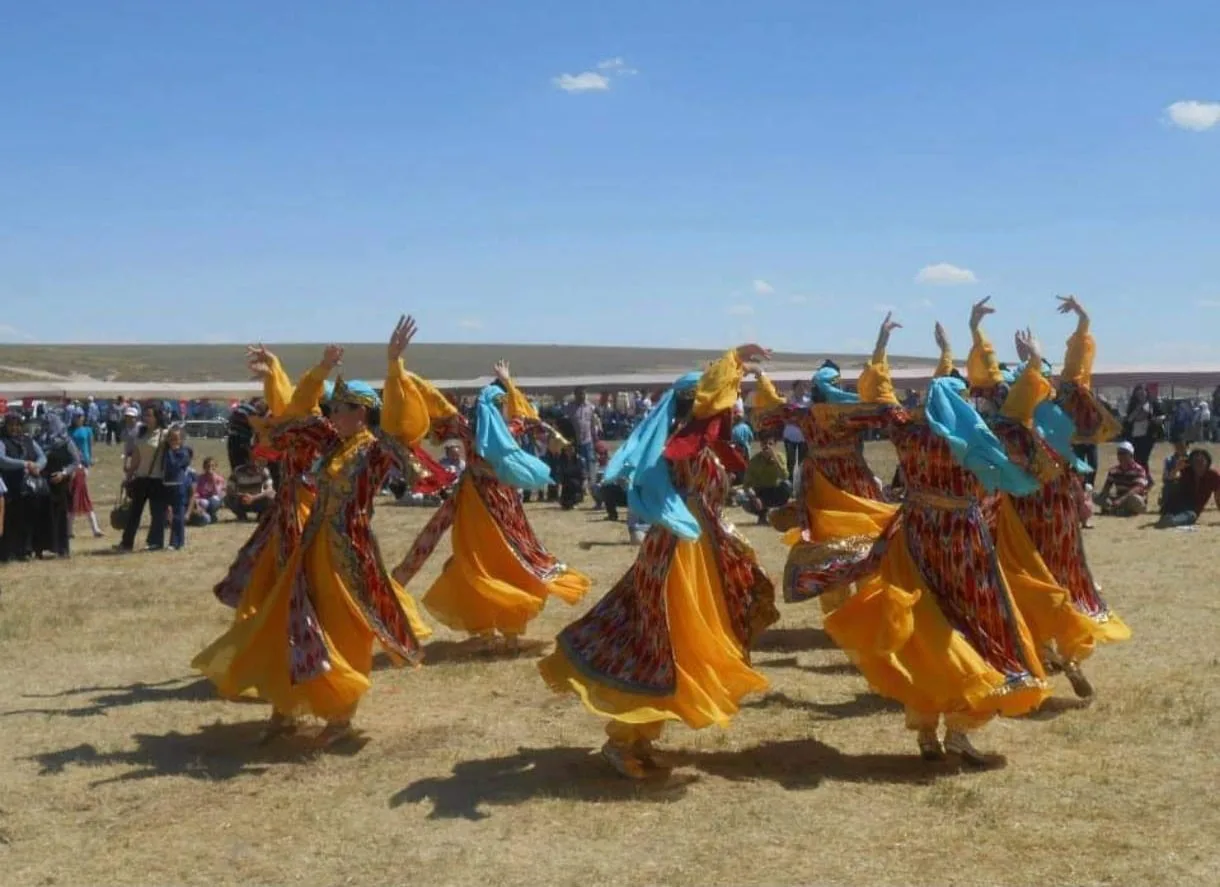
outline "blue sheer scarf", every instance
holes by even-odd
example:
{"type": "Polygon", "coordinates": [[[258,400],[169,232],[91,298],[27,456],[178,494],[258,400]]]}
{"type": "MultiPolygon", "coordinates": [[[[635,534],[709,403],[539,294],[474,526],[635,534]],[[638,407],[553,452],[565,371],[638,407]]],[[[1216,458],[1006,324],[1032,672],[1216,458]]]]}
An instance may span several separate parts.
{"type": "Polygon", "coordinates": [[[966,387],[965,383],[952,377],[941,377],[933,380],[929,387],[925,409],[926,420],[931,429],[948,443],[952,456],[958,464],[972,472],[988,492],[1000,490],[1017,495],[1028,495],[1040,489],[1037,481],[1010,461],[1003,445],[989,428],[983,418],[974,407],[961,396],[966,387]]]}
{"type": "Polygon", "coordinates": [[[826,403],[835,404],[850,404],[859,402],[859,397],[856,393],[845,391],[836,384],[840,378],[840,373],[835,367],[824,367],[815,373],[812,379],[812,383],[823,396],[826,403]]]}
{"type": "Polygon", "coordinates": [[[691,390],[699,383],[702,373],[693,372],[680,377],[616,451],[608,465],[604,477],[605,482],[625,482],[628,490],[628,508],[643,523],[662,525],[681,539],[694,541],[699,538],[701,530],[698,522],[673,484],[668,464],[662,455],[676,414],[677,393],[691,390]]]}
{"type": "Polygon", "coordinates": [[[483,388],[477,399],[476,412],[475,447],[476,453],[489,462],[499,480],[510,487],[527,490],[544,489],[553,482],[550,469],[545,463],[520,448],[500,410],[498,401],[505,395],[504,390],[495,384],[483,388]]]}

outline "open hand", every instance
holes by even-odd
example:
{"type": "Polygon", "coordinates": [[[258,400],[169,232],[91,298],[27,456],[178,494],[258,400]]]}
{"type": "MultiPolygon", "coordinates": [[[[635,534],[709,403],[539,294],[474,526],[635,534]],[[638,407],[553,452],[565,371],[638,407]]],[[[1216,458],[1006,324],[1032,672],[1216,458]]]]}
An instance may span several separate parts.
{"type": "Polygon", "coordinates": [[[941,323],[937,321],[934,331],[935,340],[938,347],[943,352],[950,350],[950,343],[946,331],[941,323]]]}
{"type": "Polygon", "coordinates": [[[1062,314],[1075,313],[1078,315],[1085,313],[1083,307],[1073,294],[1066,296],[1056,296],[1060,304],[1057,307],[1058,312],[1062,314]]]}
{"type": "Polygon", "coordinates": [[[276,358],[263,344],[247,345],[247,367],[255,378],[264,378],[271,374],[272,365],[276,358]]]}
{"type": "Polygon", "coordinates": [[[893,330],[902,328],[902,324],[892,320],[892,311],[888,311],[881,324],[880,331],[882,336],[888,337],[893,330]]]}
{"type": "Polygon", "coordinates": [[[501,381],[506,383],[511,379],[509,362],[506,360],[499,360],[493,367],[494,376],[501,381]]]}
{"type": "Polygon", "coordinates": [[[737,357],[744,363],[755,363],[761,361],[765,361],[771,358],[772,352],[768,349],[764,348],[757,344],[752,343],[739,346],[736,350],[737,357]]]}
{"type": "Polygon", "coordinates": [[[344,350],[341,346],[330,344],[324,350],[322,361],[322,365],[332,370],[341,365],[344,354],[344,350]]]}
{"type": "Polygon", "coordinates": [[[1025,353],[1025,359],[1029,362],[1039,364],[1041,363],[1041,351],[1040,344],[1029,328],[1019,332],[1015,335],[1019,354],[1023,349],[1025,353]]]}
{"type": "Polygon", "coordinates": [[[407,347],[417,332],[417,326],[413,317],[408,315],[402,315],[397,323],[387,346],[387,356],[390,361],[395,361],[401,358],[407,347]]]}
{"type": "Polygon", "coordinates": [[[995,309],[989,305],[990,296],[988,296],[973,305],[970,318],[970,326],[972,330],[976,329],[986,315],[995,313],[995,309]]]}

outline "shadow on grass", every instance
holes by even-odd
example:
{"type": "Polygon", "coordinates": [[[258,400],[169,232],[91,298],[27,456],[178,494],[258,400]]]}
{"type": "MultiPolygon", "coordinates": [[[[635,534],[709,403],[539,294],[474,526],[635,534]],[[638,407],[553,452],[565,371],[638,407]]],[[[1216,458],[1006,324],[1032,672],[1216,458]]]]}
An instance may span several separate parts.
{"type": "Polygon", "coordinates": [[[22,698],[44,700],[72,698],[97,694],[86,704],[60,708],[48,707],[32,707],[1,712],[0,717],[19,715],[47,715],[76,718],[104,715],[113,710],[149,703],[168,702],[203,702],[218,698],[212,685],[206,678],[182,677],[155,683],[138,682],[130,685],[100,686],[73,688],[48,694],[23,694],[22,698]]]}
{"type": "Polygon", "coordinates": [[[812,627],[800,628],[773,628],[765,632],[752,646],[752,652],[795,652],[811,650],[838,649],[823,629],[812,627]]]}
{"type": "Polygon", "coordinates": [[[737,751],[709,752],[663,752],[668,766],[693,768],[699,773],[678,773],[665,769],[652,778],[636,782],[622,777],[588,748],[521,749],[514,755],[458,763],[448,777],[421,779],[391,796],[390,808],[431,801],[430,819],[463,819],[474,821],[489,818],[488,806],[513,806],[535,799],[553,798],[600,802],[668,803],[680,800],[701,773],[733,781],[770,781],[787,790],[813,789],[826,782],[902,784],[928,784],[961,771],[952,761],[929,763],[914,755],[846,755],[814,738],[766,743],[737,751]]]}
{"type": "Polygon", "coordinates": [[[419,780],[394,794],[389,801],[390,808],[431,800],[432,804],[431,819],[465,819],[475,821],[487,818],[490,814],[481,809],[485,805],[511,806],[536,798],[555,798],[602,802],[616,801],[671,802],[683,796],[688,785],[698,778],[692,775],[676,776],[660,770],[656,777],[637,782],[622,778],[603,760],[587,748],[556,747],[547,749],[521,749],[514,755],[457,763],[448,777],[419,780]]]}
{"type": "Polygon", "coordinates": [[[843,702],[826,703],[808,700],[794,699],[783,692],[772,692],[759,699],[744,703],[742,707],[760,709],[776,706],[806,712],[821,719],[832,720],[866,717],[882,714],[902,713],[903,709],[900,704],[872,693],[857,694],[850,700],[843,702]]]}
{"type": "Polygon", "coordinates": [[[578,542],[578,547],[583,551],[589,551],[595,548],[620,548],[635,547],[628,537],[617,541],[599,540],[583,540],[578,542]]]}
{"type": "Polygon", "coordinates": [[[800,664],[796,657],[784,657],[779,659],[767,660],[755,660],[755,664],[767,668],[790,668],[813,674],[829,676],[843,676],[860,674],[855,666],[847,661],[818,664],[800,664]]]}
{"type": "Polygon", "coordinates": [[[62,750],[37,754],[25,759],[37,762],[41,776],[61,775],[71,766],[102,767],[124,767],[126,772],[90,782],[91,787],[152,778],[177,776],[208,781],[222,781],[266,772],[274,763],[303,763],[322,754],[352,755],[359,751],[369,740],[359,734],[324,751],[316,747],[314,736],[303,734],[282,738],[267,744],[260,743],[266,724],[265,720],[232,724],[215,724],[204,727],[195,733],[137,734],[133,737],[136,747],[129,750],[99,752],[92,744],[84,744],[62,750]]]}
{"type": "Polygon", "coordinates": [[[1061,697],[1056,696],[1045,699],[1038,709],[1024,716],[1026,720],[1045,721],[1055,720],[1066,712],[1083,710],[1090,707],[1092,700],[1069,697],[1061,697]]]}

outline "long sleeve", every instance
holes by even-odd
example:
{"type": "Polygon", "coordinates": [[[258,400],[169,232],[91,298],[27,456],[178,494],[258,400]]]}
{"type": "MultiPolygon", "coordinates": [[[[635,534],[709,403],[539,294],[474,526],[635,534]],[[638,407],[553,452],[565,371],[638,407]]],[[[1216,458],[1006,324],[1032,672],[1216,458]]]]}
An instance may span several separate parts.
{"type": "Polygon", "coordinates": [[[537,411],[525,396],[510,379],[505,383],[506,389],[505,398],[508,414],[511,418],[537,422],[539,418],[537,411]]]}
{"type": "Polygon", "coordinates": [[[971,388],[991,388],[1001,383],[1003,378],[993,345],[981,328],[976,327],[972,332],[973,344],[967,359],[967,378],[971,388]]]}
{"type": "Polygon", "coordinates": [[[732,409],[739,395],[740,387],[744,374],[744,366],[734,349],[726,353],[724,357],[712,364],[702,375],[697,387],[693,413],[695,419],[706,419],[732,409]]]}
{"type": "Polygon", "coordinates": [[[295,388],[284,378],[289,396],[280,413],[272,410],[273,416],[289,419],[302,418],[316,413],[325,391],[325,384],[331,372],[329,367],[319,364],[303,375],[295,388]]]}
{"type": "Polygon", "coordinates": [[[1068,339],[1063,369],[1061,374],[1062,380],[1076,385],[1087,391],[1091,386],[1091,374],[1096,351],[1095,341],[1088,329],[1075,331],[1068,339]]]}
{"type": "Polygon", "coordinates": [[[264,396],[270,415],[277,417],[283,416],[293,395],[293,387],[278,358],[272,356],[269,363],[270,372],[263,379],[264,396]]]}
{"type": "Polygon", "coordinates": [[[1042,373],[1041,362],[1028,361],[1022,373],[1011,387],[1000,412],[1004,417],[1018,422],[1027,428],[1031,428],[1034,420],[1034,412],[1038,406],[1052,395],[1052,386],[1042,373]]]}
{"type": "Polygon", "coordinates": [[[771,379],[765,375],[761,375],[758,380],[753,399],[753,408],[755,412],[764,415],[783,408],[787,405],[785,399],[780,395],[771,379]]]}
{"type": "Polygon", "coordinates": [[[389,362],[383,395],[381,426],[384,431],[403,445],[409,447],[425,437],[429,431],[431,422],[427,402],[418,387],[408,377],[402,358],[389,362]]]}
{"type": "Polygon", "coordinates": [[[953,372],[955,368],[953,354],[949,347],[943,348],[937,365],[932,378],[940,378],[950,376],[953,372]]]}
{"type": "Polygon", "coordinates": [[[897,405],[898,401],[894,389],[887,359],[883,355],[880,360],[873,360],[866,365],[857,382],[857,390],[862,403],[897,405]]]}
{"type": "Polygon", "coordinates": [[[25,470],[25,460],[9,456],[4,446],[0,443],[0,470],[9,471],[25,470]]]}
{"type": "Polygon", "coordinates": [[[32,441],[32,446],[35,453],[35,459],[33,460],[38,466],[40,470],[45,469],[47,461],[46,455],[44,451],[36,441],[32,441]]]}

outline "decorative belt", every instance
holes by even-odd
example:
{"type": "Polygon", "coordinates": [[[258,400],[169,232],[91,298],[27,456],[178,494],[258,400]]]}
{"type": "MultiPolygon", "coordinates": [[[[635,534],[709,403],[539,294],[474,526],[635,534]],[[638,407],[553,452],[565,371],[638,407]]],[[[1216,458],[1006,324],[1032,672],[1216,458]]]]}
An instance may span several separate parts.
{"type": "Polygon", "coordinates": [[[958,497],[945,495],[925,490],[907,490],[905,500],[912,503],[940,510],[953,511],[966,510],[976,507],[980,505],[979,499],[972,497],[958,497]]]}

